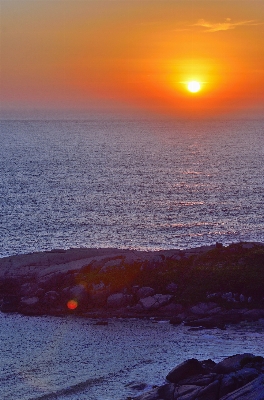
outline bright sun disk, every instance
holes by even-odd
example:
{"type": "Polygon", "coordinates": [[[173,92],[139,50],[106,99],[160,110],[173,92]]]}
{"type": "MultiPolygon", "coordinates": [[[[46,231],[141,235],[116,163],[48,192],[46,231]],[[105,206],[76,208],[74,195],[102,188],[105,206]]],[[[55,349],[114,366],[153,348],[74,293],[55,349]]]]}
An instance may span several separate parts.
{"type": "Polygon", "coordinates": [[[188,81],[187,87],[190,92],[194,93],[198,92],[201,88],[201,84],[197,81],[190,81],[189,83],[188,81]]]}

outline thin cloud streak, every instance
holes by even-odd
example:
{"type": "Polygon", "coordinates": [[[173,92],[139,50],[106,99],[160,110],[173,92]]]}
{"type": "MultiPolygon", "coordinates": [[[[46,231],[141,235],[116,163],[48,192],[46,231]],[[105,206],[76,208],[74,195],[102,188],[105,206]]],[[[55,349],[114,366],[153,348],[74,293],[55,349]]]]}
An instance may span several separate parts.
{"type": "Polygon", "coordinates": [[[231,18],[226,18],[225,22],[215,23],[208,22],[203,19],[198,20],[198,22],[192,26],[197,26],[206,28],[207,29],[203,31],[205,32],[210,32],[225,31],[229,30],[234,29],[239,26],[256,26],[262,24],[254,20],[248,20],[236,22],[231,22],[231,18]]]}

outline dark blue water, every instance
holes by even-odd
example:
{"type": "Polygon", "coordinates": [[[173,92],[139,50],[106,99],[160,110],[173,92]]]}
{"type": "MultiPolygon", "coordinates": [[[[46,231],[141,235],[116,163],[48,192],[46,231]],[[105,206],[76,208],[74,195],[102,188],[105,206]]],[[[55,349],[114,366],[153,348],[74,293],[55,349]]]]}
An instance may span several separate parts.
{"type": "Polygon", "coordinates": [[[264,122],[259,120],[253,121],[180,121],[88,120],[84,121],[1,121],[0,142],[0,234],[1,238],[0,255],[3,256],[55,248],[84,247],[111,247],[145,249],[185,248],[218,242],[228,243],[240,241],[264,241],[264,122]]]}
{"type": "Polygon", "coordinates": [[[147,390],[156,384],[162,384],[168,372],[186,359],[194,357],[200,360],[211,358],[217,362],[233,354],[247,352],[263,356],[263,341],[264,321],[252,325],[243,324],[223,330],[211,330],[191,332],[184,326],[175,327],[167,323],[153,323],[152,321],[111,319],[108,326],[94,326],[95,321],[80,318],[30,317],[12,314],[0,314],[0,400],[124,400],[129,396],[136,396],[140,391],[133,387],[140,384],[145,384],[147,390]]]}

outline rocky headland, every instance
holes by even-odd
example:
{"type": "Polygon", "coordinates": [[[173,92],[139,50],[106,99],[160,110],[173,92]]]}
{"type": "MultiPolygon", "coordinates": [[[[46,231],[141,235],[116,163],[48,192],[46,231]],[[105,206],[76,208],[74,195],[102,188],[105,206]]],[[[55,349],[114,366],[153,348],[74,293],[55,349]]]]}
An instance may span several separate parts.
{"type": "Polygon", "coordinates": [[[247,354],[239,354],[226,358],[217,364],[211,360],[199,361],[196,359],[190,359],[177,366],[167,374],[165,384],[135,398],[128,397],[127,400],[264,400],[264,357],[247,354]]]}
{"type": "Polygon", "coordinates": [[[50,251],[0,258],[0,308],[2,312],[17,312],[27,315],[66,315],[71,314],[87,317],[99,318],[104,321],[113,316],[126,317],[169,319],[172,324],[177,325],[183,323],[193,329],[219,328],[224,329],[226,324],[244,321],[254,321],[264,317],[264,243],[238,243],[227,246],[217,243],[213,245],[186,250],[140,251],[108,248],[100,249],[71,249],[67,250],[57,249],[50,251]]]}

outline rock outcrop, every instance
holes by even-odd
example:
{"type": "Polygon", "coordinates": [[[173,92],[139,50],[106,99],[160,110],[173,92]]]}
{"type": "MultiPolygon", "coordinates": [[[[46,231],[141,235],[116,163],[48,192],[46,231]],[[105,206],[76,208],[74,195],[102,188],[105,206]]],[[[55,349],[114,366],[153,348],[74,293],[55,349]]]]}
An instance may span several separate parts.
{"type": "Polygon", "coordinates": [[[211,360],[199,361],[196,359],[190,359],[175,367],[166,377],[167,383],[135,398],[128,398],[131,400],[264,400],[264,358],[247,353],[232,356],[225,359],[219,363],[216,363],[211,360]]]}
{"type": "Polygon", "coordinates": [[[58,315],[72,313],[90,316],[102,314],[122,316],[169,318],[174,325],[183,323],[192,329],[225,328],[226,324],[244,321],[255,321],[264,317],[264,245],[259,243],[238,243],[224,247],[219,244],[187,250],[142,251],[114,249],[82,249],[56,250],[24,255],[19,255],[0,259],[0,310],[4,312],[19,312],[29,315],[40,315],[45,314],[58,315]]]}

